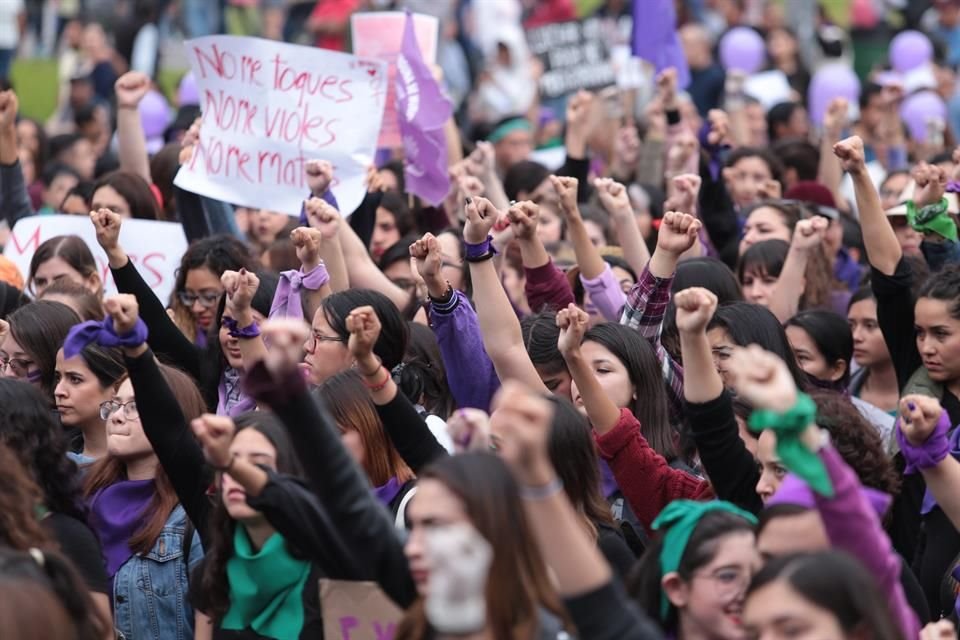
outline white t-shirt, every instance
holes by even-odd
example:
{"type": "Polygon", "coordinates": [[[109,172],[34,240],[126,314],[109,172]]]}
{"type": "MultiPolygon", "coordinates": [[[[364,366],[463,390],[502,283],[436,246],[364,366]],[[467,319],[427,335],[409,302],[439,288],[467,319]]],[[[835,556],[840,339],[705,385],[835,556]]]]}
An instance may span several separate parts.
{"type": "Polygon", "coordinates": [[[0,0],[0,48],[5,49],[14,49],[18,46],[20,37],[20,29],[18,17],[24,10],[24,0],[0,0]]]}

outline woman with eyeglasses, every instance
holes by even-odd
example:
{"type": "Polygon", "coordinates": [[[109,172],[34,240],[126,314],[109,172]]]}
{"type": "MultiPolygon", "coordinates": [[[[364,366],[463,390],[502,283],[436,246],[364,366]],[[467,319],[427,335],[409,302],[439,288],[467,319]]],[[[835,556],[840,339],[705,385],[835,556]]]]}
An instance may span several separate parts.
{"type": "Polygon", "coordinates": [[[79,318],[72,309],[61,303],[49,301],[37,301],[24,306],[8,316],[6,322],[0,325],[0,372],[4,377],[16,379],[38,386],[53,405],[56,374],[56,356],[71,327],[79,322],[79,318]]]}
{"type": "MultiPolygon", "coordinates": [[[[113,387],[115,394],[100,405],[100,415],[106,422],[106,454],[89,469],[84,485],[84,495],[90,511],[89,522],[102,542],[107,573],[112,585],[112,602],[117,630],[127,638],[151,637],[160,640],[175,640],[193,635],[194,616],[188,601],[188,573],[202,559],[199,536],[189,523],[171,482],[160,464],[141,423],[131,381],[125,378],[113,387]]],[[[203,400],[195,385],[184,372],[159,364],[161,373],[179,407],[187,418],[196,418],[204,412],[203,400]]]]}
{"type": "Polygon", "coordinates": [[[229,271],[253,276],[254,260],[243,244],[229,236],[215,236],[198,241],[185,253],[178,275],[177,294],[183,309],[188,305],[198,331],[195,342],[180,329],[132,263],[119,243],[121,216],[104,209],[91,216],[100,244],[106,252],[114,279],[120,292],[135,295],[141,306],[141,315],[149,331],[151,345],[165,360],[184,370],[196,380],[208,408],[222,414],[238,413],[253,407],[239,393],[243,343],[259,340],[257,326],[270,312],[276,281],[261,274],[252,296],[246,298],[242,311],[227,305],[221,278],[229,271]]]}

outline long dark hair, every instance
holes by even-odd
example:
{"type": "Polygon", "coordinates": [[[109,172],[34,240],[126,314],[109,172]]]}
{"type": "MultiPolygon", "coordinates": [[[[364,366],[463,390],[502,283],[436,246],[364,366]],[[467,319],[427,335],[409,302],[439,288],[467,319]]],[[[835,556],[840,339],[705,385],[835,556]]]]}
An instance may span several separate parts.
{"type": "Polygon", "coordinates": [[[650,344],[635,331],[626,326],[613,323],[601,323],[588,330],[584,337],[584,342],[593,341],[606,348],[623,363],[636,390],[636,398],[629,408],[640,422],[644,437],[657,452],[669,461],[677,456],[676,433],[671,425],[668,401],[660,364],[650,344]]]}
{"type": "Polygon", "coordinates": [[[560,331],[556,323],[556,312],[548,309],[525,317],[521,321],[521,333],[528,354],[533,364],[542,369],[547,375],[554,375],[568,370],[566,363],[558,347],[558,342],[560,331]]]}
{"type": "Polygon", "coordinates": [[[14,452],[4,444],[0,444],[0,545],[24,551],[32,547],[51,547],[52,543],[36,516],[37,506],[43,503],[42,491],[32,479],[14,452]]]}
{"type": "Polygon", "coordinates": [[[102,640],[111,628],[111,624],[94,604],[91,595],[77,571],[67,559],[55,551],[32,549],[29,553],[0,547],[0,622],[4,630],[4,637],[10,640],[43,640],[47,639],[102,640]]]}
{"type": "Polygon", "coordinates": [[[93,320],[102,321],[105,316],[101,300],[85,287],[67,279],[59,279],[50,284],[37,299],[44,300],[57,295],[69,298],[73,301],[73,305],[69,305],[80,315],[82,321],[93,320]]]}
{"type": "MultiPolygon", "coordinates": [[[[782,239],[769,239],[758,242],[747,249],[738,261],[738,278],[742,285],[745,276],[752,272],[758,272],[775,278],[779,278],[791,245],[782,239]]],[[[829,303],[831,291],[834,285],[834,281],[828,260],[821,246],[810,252],[804,274],[804,289],[800,299],[800,308],[804,309],[821,307],[829,303]]]]}
{"type": "Polygon", "coordinates": [[[8,316],[11,337],[17,342],[36,364],[40,372],[39,386],[48,398],[48,404],[52,400],[55,383],[56,356],[71,328],[81,320],[70,307],[58,302],[41,300],[23,306],[8,316]]]}
{"type": "Polygon", "coordinates": [[[845,389],[850,377],[850,369],[853,353],[853,336],[847,319],[833,312],[824,310],[809,310],[800,313],[792,317],[785,323],[785,327],[796,327],[803,330],[815,344],[828,365],[832,366],[842,360],[845,364],[844,373],[836,385],[845,389]]]}
{"type": "Polygon", "coordinates": [[[368,305],[372,307],[381,322],[382,329],[372,351],[381,359],[384,366],[390,371],[402,361],[406,352],[409,333],[407,325],[397,308],[385,295],[377,291],[366,289],[350,289],[332,294],[322,300],[321,311],[333,331],[346,343],[349,338],[349,332],[346,327],[346,319],[353,310],[359,307],[368,305]]]}
{"type": "MultiPolygon", "coordinates": [[[[671,289],[672,294],[693,287],[702,287],[714,293],[718,299],[718,305],[743,300],[740,284],[736,276],[726,264],[717,258],[709,257],[698,257],[683,260],[678,263],[671,289]]],[[[672,297],[664,315],[661,337],[661,343],[668,352],[679,361],[681,356],[678,331],[676,325],[676,310],[672,297]]]]}
{"type": "Polygon", "coordinates": [[[588,421],[567,399],[550,395],[545,397],[554,405],[554,416],[548,444],[548,452],[566,493],[576,511],[584,517],[585,523],[593,536],[597,537],[597,526],[601,524],[614,525],[614,521],[608,504],[601,493],[600,475],[596,447],[588,421]]]}
{"type": "Polygon", "coordinates": [[[742,302],[719,305],[707,329],[721,328],[725,330],[736,345],[743,347],[756,344],[780,357],[787,365],[799,389],[806,390],[809,386],[808,377],[799,367],[782,325],[772,312],[759,305],[742,302]]]}
{"type": "MultiPolygon", "coordinates": [[[[726,511],[712,511],[705,514],[696,525],[683,552],[677,570],[678,575],[685,581],[689,581],[697,570],[711,562],[714,558],[721,538],[730,534],[745,532],[754,533],[754,526],[744,518],[726,511]]],[[[663,548],[663,537],[661,533],[652,545],[648,547],[628,576],[626,584],[629,593],[635,598],[639,605],[653,620],[661,620],[662,574],[660,559],[663,548]]],[[[678,622],[678,613],[676,608],[671,605],[666,620],[661,621],[661,627],[668,633],[675,632],[678,622]]]]}
{"type": "MultiPolygon", "coordinates": [[[[501,459],[488,453],[467,453],[442,458],[428,466],[420,475],[420,479],[436,480],[463,502],[468,518],[477,531],[492,546],[493,554],[486,590],[488,628],[494,640],[507,640],[536,637],[540,610],[545,609],[559,617],[564,618],[562,606],[548,576],[547,570],[519,496],[519,487],[510,471],[501,459]]],[[[422,600],[418,600],[407,612],[397,631],[396,640],[420,640],[430,636],[422,600]]]]}
{"type": "Polygon", "coordinates": [[[846,635],[862,635],[875,640],[904,640],[890,611],[887,600],[881,594],[874,579],[861,564],[842,551],[825,551],[815,553],[788,555],[770,560],[754,577],[747,592],[747,600],[755,593],[764,587],[780,580],[786,581],[791,590],[810,603],[833,614],[846,635]]]}
{"type": "MultiPolygon", "coordinates": [[[[234,536],[237,524],[229,515],[224,505],[218,488],[214,500],[211,522],[210,546],[205,551],[205,557],[199,577],[198,596],[202,601],[199,607],[217,626],[230,608],[227,562],[234,554],[234,536]]],[[[302,477],[302,468],[285,428],[271,412],[253,411],[242,414],[235,419],[237,433],[244,429],[253,429],[264,436],[276,449],[277,473],[302,477]]]]}
{"type": "Polygon", "coordinates": [[[80,496],[76,465],[67,457],[68,448],[65,433],[55,419],[48,402],[35,387],[27,383],[0,377],[0,442],[5,444],[14,452],[43,492],[44,506],[52,512],[61,513],[83,520],[85,516],[80,496]]]}
{"type": "Polygon", "coordinates": [[[407,323],[409,338],[403,363],[394,369],[393,377],[399,388],[412,403],[422,405],[426,411],[445,419],[452,414],[456,407],[455,401],[449,389],[442,357],[436,337],[433,331],[425,325],[412,321],[407,323]]]}
{"type": "MultiPolygon", "coordinates": [[[[146,554],[150,552],[169,518],[170,514],[179,502],[173,485],[162,465],[157,465],[154,480],[155,492],[144,512],[145,517],[140,527],[130,538],[128,542],[130,549],[139,554],[146,554]]],[[[185,418],[188,422],[202,415],[205,410],[205,403],[192,378],[180,370],[161,364],[159,366],[164,379],[177,401],[185,418]]],[[[84,495],[89,500],[96,500],[98,492],[126,478],[126,466],[123,460],[108,454],[95,462],[88,471],[84,485],[84,495]]]]}

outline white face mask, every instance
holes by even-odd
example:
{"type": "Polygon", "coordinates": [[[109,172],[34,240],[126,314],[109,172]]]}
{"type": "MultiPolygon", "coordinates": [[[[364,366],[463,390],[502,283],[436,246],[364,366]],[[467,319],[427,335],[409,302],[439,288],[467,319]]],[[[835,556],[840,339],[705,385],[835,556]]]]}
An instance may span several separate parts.
{"type": "Polygon", "coordinates": [[[430,570],[425,611],[430,624],[439,632],[453,634],[473,633],[483,629],[486,623],[486,584],[493,551],[488,543],[469,523],[432,528],[426,535],[425,546],[430,570]]]}

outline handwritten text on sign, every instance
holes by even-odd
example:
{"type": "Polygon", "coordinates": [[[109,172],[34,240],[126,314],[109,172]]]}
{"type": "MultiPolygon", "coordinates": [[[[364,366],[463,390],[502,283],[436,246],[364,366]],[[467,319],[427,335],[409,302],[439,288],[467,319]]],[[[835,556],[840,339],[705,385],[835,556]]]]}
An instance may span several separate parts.
{"type": "Polygon", "coordinates": [[[330,640],[393,640],[397,625],[403,616],[403,612],[385,595],[375,583],[320,579],[320,595],[324,626],[324,637],[330,640]]]}
{"type": "MultiPolygon", "coordinates": [[[[187,247],[187,243],[181,224],[175,223],[133,219],[123,221],[120,234],[120,244],[127,252],[130,259],[163,304],[167,303],[174,288],[176,270],[187,247]]],[[[93,224],[87,216],[53,215],[23,217],[14,225],[10,240],[4,248],[3,254],[15,263],[25,277],[29,272],[30,262],[38,246],[50,238],[61,235],[77,235],[86,242],[98,264],[99,272],[107,294],[116,293],[106,256],[97,242],[93,224]]]]}
{"type": "Polygon", "coordinates": [[[187,190],[235,204],[299,215],[301,203],[308,192],[304,168],[307,161],[322,158],[333,163],[336,181],[332,189],[344,215],[349,215],[360,203],[365,193],[364,180],[367,168],[373,159],[387,92],[385,63],[336,52],[257,39],[226,36],[213,36],[187,41],[186,46],[201,96],[203,119],[200,138],[190,162],[179,171],[175,184],[187,190]]]}

